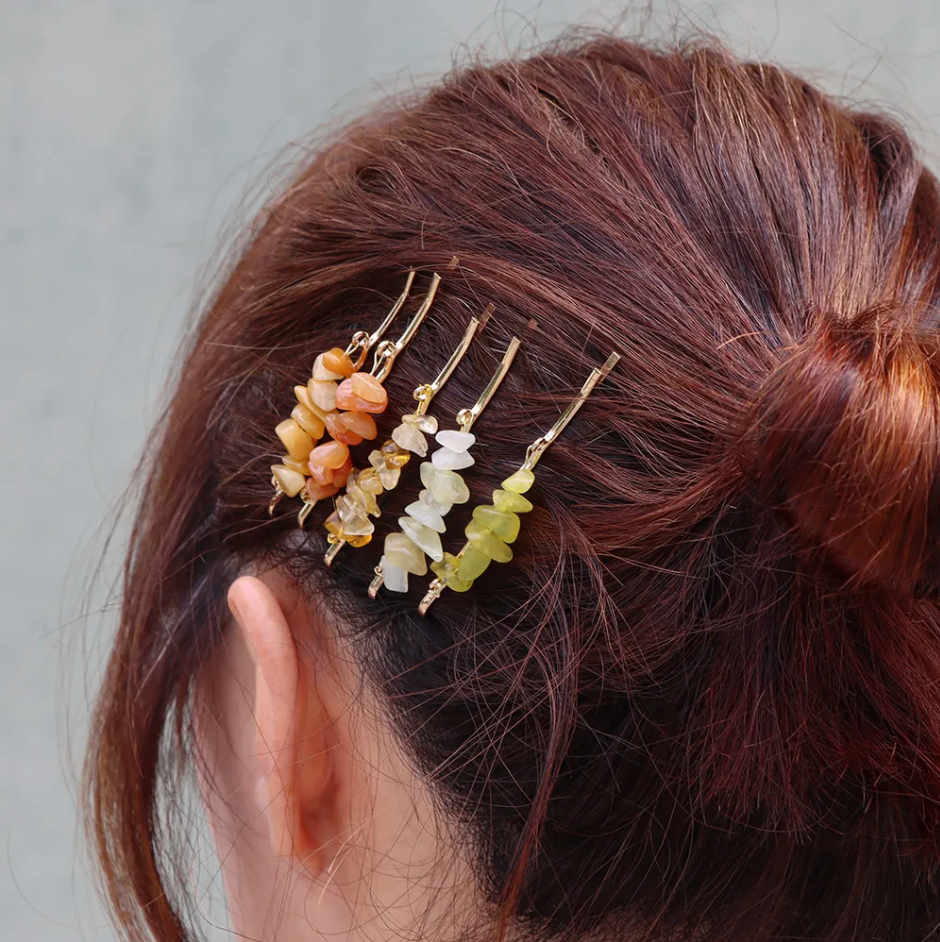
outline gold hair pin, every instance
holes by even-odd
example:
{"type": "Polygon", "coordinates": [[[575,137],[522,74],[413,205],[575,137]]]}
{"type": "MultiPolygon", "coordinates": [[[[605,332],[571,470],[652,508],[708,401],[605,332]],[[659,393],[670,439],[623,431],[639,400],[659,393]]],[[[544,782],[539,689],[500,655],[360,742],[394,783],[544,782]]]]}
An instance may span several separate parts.
{"type": "Polygon", "coordinates": [[[379,517],[381,512],[376,499],[384,493],[396,487],[403,467],[409,462],[412,454],[425,457],[429,448],[425,435],[436,433],[438,426],[437,418],[426,414],[431,402],[453,373],[469,349],[474,339],[492,315],[494,307],[491,303],[480,316],[471,319],[460,342],[434,380],[418,387],[413,394],[418,404],[413,413],[402,415],[401,422],[393,431],[389,440],[369,455],[370,467],[361,471],[352,471],[348,476],[346,493],[336,500],[336,509],[325,521],[330,546],[324,558],[329,567],[345,544],[360,548],[371,541],[375,526],[369,517],[379,517]]]}
{"type": "Polygon", "coordinates": [[[369,589],[369,596],[374,599],[384,583],[391,592],[408,592],[408,574],[423,576],[427,571],[426,555],[436,562],[443,559],[441,536],[447,529],[444,520],[454,504],[464,504],[469,498],[469,489],[458,471],[474,465],[474,458],[468,453],[477,440],[470,430],[497,390],[508,372],[521,343],[519,337],[513,337],[496,371],[473,406],[459,411],[456,418],[459,429],[436,431],[436,421],[434,429],[439,447],[429,460],[419,466],[423,488],[416,501],[405,507],[405,515],[399,518],[400,532],[392,532],[386,536],[382,558],[369,589]]]}
{"type": "Polygon", "coordinates": [[[534,507],[524,495],[535,484],[534,468],[547,448],[559,437],[599,382],[608,375],[620,359],[618,354],[612,352],[604,365],[592,371],[576,397],[566,408],[552,427],[529,446],[524,463],[494,491],[492,505],[478,505],[465,529],[467,541],[457,555],[444,553],[441,560],[432,563],[431,568],[436,577],[419,605],[419,611],[423,616],[446,587],[458,592],[466,592],[493,561],[507,563],[513,555],[510,545],[518,536],[521,524],[518,514],[529,512],[534,507]]]}
{"type": "MultiPolygon", "coordinates": [[[[303,526],[307,517],[319,499],[336,494],[345,483],[352,467],[348,446],[376,438],[377,428],[373,416],[385,411],[389,399],[383,385],[398,355],[411,340],[429,312],[441,281],[440,275],[434,273],[421,305],[397,341],[381,340],[408,299],[415,276],[415,270],[409,270],[403,292],[373,334],[358,330],[345,351],[335,348],[316,357],[309,383],[294,387],[297,404],[289,417],[274,429],[287,451],[281,462],[272,466],[272,483],[276,489],[268,508],[271,515],[282,497],[303,496],[303,505],[298,514],[298,525],[303,526]],[[361,369],[369,352],[374,346],[375,352],[372,369],[367,373],[361,369]],[[317,445],[326,432],[332,440],[317,445]]],[[[449,267],[456,267],[456,257],[449,267]]]]}
{"type": "MultiPolygon", "coordinates": [[[[371,335],[365,331],[356,331],[345,351],[338,347],[319,355],[315,360],[311,378],[306,385],[296,385],[294,390],[297,401],[290,418],[280,422],[275,431],[287,451],[281,462],[272,466],[272,481],[275,491],[268,508],[269,515],[284,497],[295,497],[304,489],[310,472],[307,462],[314,445],[325,433],[327,416],[336,410],[337,381],[349,377],[361,368],[369,351],[384,335],[408,299],[416,274],[414,270],[409,270],[404,289],[380,325],[371,335]]],[[[359,426],[367,434],[372,430],[367,420],[359,426]]]]}

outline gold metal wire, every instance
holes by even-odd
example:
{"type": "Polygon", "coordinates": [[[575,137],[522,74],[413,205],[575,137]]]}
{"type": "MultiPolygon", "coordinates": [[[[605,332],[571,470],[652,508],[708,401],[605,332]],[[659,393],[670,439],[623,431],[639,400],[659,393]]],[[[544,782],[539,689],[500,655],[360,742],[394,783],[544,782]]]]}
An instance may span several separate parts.
{"type": "Polygon", "coordinates": [[[381,383],[385,381],[392,368],[397,357],[410,342],[430,311],[441,281],[441,275],[434,273],[428,290],[419,308],[397,341],[383,340],[376,348],[371,374],[381,383]]]}
{"type": "Polygon", "coordinates": [[[495,304],[489,304],[479,317],[474,316],[470,321],[460,344],[456,347],[436,378],[431,383],[425,384],[416,388],[413,395],[418,404],[415,414],[424,415],[434,397],[446,383],[469,349],[478,331],[483,329],[495,310],[495,304]]]}
{"type": "Polygon", "coordinates": [[[457,421],[462,432],[469,432],[476,420],[486,407],[501,384],[513,362],[521,343],[520,338],[513,336],[498,367],[476,402],[471,408],[462,410],[457,414],[457,421]]]}
{"type": "Polygon", "coordinates": [[[603,366],[593,370],[583,385],[576,398],[567,406],[553,426],[537,440],[531,444],[527,450],[525,461],[520,470],[532,470],[551,443],[558,438],[583,405],[586,400],[597,384],[604,379],[619,361],[619,354],[612,352],[603,366]]]}

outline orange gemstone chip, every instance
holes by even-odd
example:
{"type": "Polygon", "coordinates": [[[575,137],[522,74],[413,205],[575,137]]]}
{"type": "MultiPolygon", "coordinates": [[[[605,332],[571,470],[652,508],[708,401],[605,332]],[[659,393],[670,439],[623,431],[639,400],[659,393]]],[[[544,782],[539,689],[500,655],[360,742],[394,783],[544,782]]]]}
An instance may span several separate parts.
{"type": "Polygon", "coordinates": [[[343,414],[343,422],[347,429],[366,440],[372,440],[376,438],[378,430],[375,421],[370,414],[361,412],[348,412],[343,414]]]}
{"type": "Polygon", "coordinates": [[[331,469],[339,468],[349,457],[349,447],[342,442],[332,441],[320,445],[310,451],[308,461],[312,472],[316,466],[322,466],[331,469]]]}
{"type": "Polygon", "coordinates": [[[328,370],[346,377],[350,377],[355,371],[355,367],[352,361],[345,353],[342,349],[337,347],[330,350],[323,354],[323,364],[328,370]]]}
{"type": "Polygon", "coordinates": [[[377,414],[383,412],[387,406],[388,401],[387,392],[377,380],[369,374],[361,373],[356,373],[350,378],[346,379],[339,385],[336,395],[336,407],[348,411],[377,414]]]}
{"type": "Polygon", "coordinates": [[[315,483],[312,477],[307,480],[306,490],[308,497],[311,501],[317,501],[321,499],[333,496],[339,492],[339,486],[330,484],[323,485],[315,483]]]}
{"type": "Polygon", "coordinates": [[[332,438],[347,445],[352,446],[358,445],[365,439],[374,439],[377,435],[377,428],[375,422],[369,414],[358,412],[336,412],[327,414],[326,427],[332,438]]]}
{"type": "Polygon", "coordinates": [[[377,378],[368,373],[362,372],[357,372],[350,377],[353,393],[369,402],[380,403],[387,403],[387,392],[377,378]]]}

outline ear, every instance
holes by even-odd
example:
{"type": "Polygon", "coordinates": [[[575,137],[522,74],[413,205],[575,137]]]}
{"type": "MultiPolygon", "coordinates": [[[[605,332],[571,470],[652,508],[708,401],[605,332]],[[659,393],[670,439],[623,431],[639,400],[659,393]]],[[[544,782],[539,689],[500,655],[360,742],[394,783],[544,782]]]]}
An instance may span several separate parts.
{"type": "Polygon", "coordinates": [[[300,661],[288,617],[275,591],[258,577],[240,576],[228,590],[228,603],[254,666],[253,712],[256,725],[256,755],[259,774],[256,791],[259,812],[267,821],[273,855],[299,858],[308,869],[318,874],[324,867],[325,852],[330,840],[326,804],[332,775],[330,745],[327,741],[329,722],[319,698],[300,661]]]}

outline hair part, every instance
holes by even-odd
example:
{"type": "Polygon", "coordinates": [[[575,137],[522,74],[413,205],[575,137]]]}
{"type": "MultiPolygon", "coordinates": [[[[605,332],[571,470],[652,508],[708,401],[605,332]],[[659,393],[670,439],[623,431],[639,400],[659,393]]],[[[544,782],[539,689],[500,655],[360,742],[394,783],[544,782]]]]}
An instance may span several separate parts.
{"type": "MultiPolygon", "coordinates": [[[[89,819],[113,909],[127,939],[191,940],[167,802],[187,752],[193,680],[225,633],[224,591],[245,563],[282,566],[306,592],[329,602],[390,709],[412,759],[473,842],[479,885],[517,931],[556,936],[706,937],[716,941],[922,939],[940,922],[936,882],[940,755],[937,577],[937,285],[940,272],[940,200],[904,130],[883,116],[851,111],[779,67],[740,61],[714,43],[663,50],[604,36],[556,45],[521,59],[461,68],[410,103],[354,126],[310,162],[256,220],[249,240],[193,332],[179,379],[154,441],[125,567],[122,613],[88,752],[89,819]],[[541,464],[536,501],[510,566],[491,567],[465,598],[441,597],[426,619],[416,615],[417,586],[405,599],[367,599],[376,547],[350,552],[327,574],[319,525],[298,542],[290,514],[266,519],[274,427],[314,356],[381,318],[407,267],[440,271],[455,254],[462,262],[388,382],[391,401],[403,404],[472,312],[492,301],[498,313],[436,402],[442,417],[473,401],[512,333],[540,323],[478,427],[478,462],[467,474],[474,504],[492,489],[612,347],[623,359],[541,464]]],[[[391,518],[408,498],[405,482],[385,505],[391,518]]]]}

